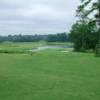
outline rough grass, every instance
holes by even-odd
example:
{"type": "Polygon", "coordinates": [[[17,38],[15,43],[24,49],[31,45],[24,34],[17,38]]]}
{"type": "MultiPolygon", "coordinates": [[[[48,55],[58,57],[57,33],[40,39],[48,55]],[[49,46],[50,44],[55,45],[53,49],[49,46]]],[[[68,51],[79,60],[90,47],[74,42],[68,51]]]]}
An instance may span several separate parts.
{"type": "Polygon", "coordinates": [[[72,52],[67,53],[63,53],[59,51],[55,50],[46,50],[48,51],[44,51],[38,52],[32,56],[25,54],[0,54],[0,100],[100,100],[100,58],[96,58],[93,54],[77,53],[70,53],[72,52]]]}
{"type": "Polygon", "coordinates": [[[57,46],[61,45],[67,47],[72,48],[72,43],[68,43],[64,42],[65,43],[61,42],[63,43],[55,42],[51,42],[47,43],[43,41],[39,41],[41,42],[28,42],[30,43],[26,42],[24,42],[20,43],[22,42],[17,43],[9,42],[0,43],[0,53],[4,53],[8,54],[6,53],[11,54],[26,54],[31,52],[29,51],[36,49],[38,47],[48,45],[53,45],[51,46],[56,45],[57,46]]]}
{"type": "MultiPolygon", "coordinates": [[[[0,53],[9,53],[9,54],[13,53],[17,54],[15,53],[19,54],[22,53],[26,53],[30,50],[36,48],[41,45],[41,43],[37,42],[33,42],[32,44],[32,42],[28,43],[29,42],[21,43],[14,43],[10,42],[6,42],[4,43],[0,43],[0,53]]],[[[42,45],[43,45],[44,44],[42,44],[42,45]]]]}

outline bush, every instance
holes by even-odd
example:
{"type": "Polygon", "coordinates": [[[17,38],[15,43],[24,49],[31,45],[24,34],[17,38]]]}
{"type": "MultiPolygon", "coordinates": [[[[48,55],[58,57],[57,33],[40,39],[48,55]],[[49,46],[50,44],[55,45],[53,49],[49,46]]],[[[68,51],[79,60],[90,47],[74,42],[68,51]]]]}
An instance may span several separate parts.
{"type": "Polygon", "coordinates": [[[0,49],[0,53],[13,54],[22,54],[27,52],[23,50],[10,50],[4,49],[0,49]]]}
{"type": "Polygon", "coordinates": [[[86,49],[83,47],[81,47],[80,50],[80,52],[86,52],[86,49]]]}
{"type": "Polygon", "coordinates": [[[96,45],[95,53],[96,57],[100,57],[100,43],[96,45]]]}

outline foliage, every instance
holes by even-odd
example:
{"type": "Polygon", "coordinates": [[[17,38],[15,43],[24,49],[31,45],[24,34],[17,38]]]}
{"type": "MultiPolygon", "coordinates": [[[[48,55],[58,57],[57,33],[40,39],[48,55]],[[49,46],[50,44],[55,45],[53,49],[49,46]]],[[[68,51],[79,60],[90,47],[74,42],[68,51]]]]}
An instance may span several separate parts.
{"type": "Polygon", "coordinates": [[[98,31],[97,31],[95,26],[91,26],[87,23],[77,23],[73,25],[71,31],[70,32],[70,36],[72,40],[74,43],[74,47],[76,51],[82,51],[82,48],[84,48],[84,50],[87,49],[85,50],[90,49],[95,49],[95,47],[98,42],[98,31]]]}
{"type": "Polygon", "coordinates": [[[98,2],[97,1],[93,1],[93,0],[81,0],[82,4],[78,7],[77,12],[78,15],[82,15],[88,17],[92,13],[96,11],[98,11],[99,12],[94,14],[94,19],[93,19],[95,22],[99,22],[100,20],[99,20],[100,14],[99,13],[100,13],[99,9],[100,10],[100,0],[98,0],[98,2]],[[87,6],[90,6],[89,9],[86,9],[87,8],[87,6]],[[91,6],[90,5],[91,5],[91,6]],[[84,13],[83,13],[84,12],[84,13]]]}
{"type": "MultiPolygon", "coordinates": [[[[82,2],[82,4],[78,7],[77,11],[77,15],[80,17],[84,16],[85,17],[89,18],[90,13],[91,14],[94,15],[94,19],[93,17],[90,21],[90,23],[96,23],[94,24],[98,26],[98,30],[100,31],[100,4],[100,0],[95,1],[91,0],[81,0],[82,2]],[[88,5],[89,7],[89,9],[85,9],[87,8],[88,5]],[[90,5],[91,5],[91,6],[90,7],[90,5]]],[[[100,33],[99,31],[99,43],[100,41],[100,33]]]]}
{"type": "Polygon", "coordinates": [[[70,34],[71,32],[70,36],[72,40],[74,43],[74,47],[76,51],[84,51],[89,49],[93,49],[94,50],[100,39],[100,34],[97,22],[99,22],[99,17],[93,18],[92,19],[90,18],[89,17],[90,14],[96,10],[100,11],[99,10],[100,8],[99,3],[95,2],[94,2],[91,0],[82,0],[82,3],[78,8],[76,12],[77,12],[77,17],[80,19],[76,22],[77,23],[73,25],[70,34]],[[93,5],[91,7],[90,6],[88,10],[85,8],[87,8],[89,4],[93,5]]]}
{"type": "Polygon", "coordinates": [[[95,53],[96,57],[100,57],[100,44],[97,44],[96,47],[95,53]]]}
{"type": "Polygon", "coordinates": [[[55,34],[43,35],[20,35],[22,34],[18,35],[12,35],[4,36],[0,36],[0,42],[10,41],[13,42],[37,42],[41,41],[54,42],[64,42],[68,41],[68,35],[65,33],[59,33],[55,34]]]}
{"type": "Polygon", "coordinates": [[[58,34],[60,33],[53,35],[55,34],[52,34],[48,35],[47,40],[45,41],[50,42],[67,42],[68,40],[68,35],[66,33],[58,34]]]}
{"type": "Polygon", "coordinates": [[[0,41],[3,42],[7,41],[16,42],[37,42],[43,40],[48,36],[44,35],[23,35],[19,34],[21,35],[12,35],[4,36],[0,36],[0,41]]]}

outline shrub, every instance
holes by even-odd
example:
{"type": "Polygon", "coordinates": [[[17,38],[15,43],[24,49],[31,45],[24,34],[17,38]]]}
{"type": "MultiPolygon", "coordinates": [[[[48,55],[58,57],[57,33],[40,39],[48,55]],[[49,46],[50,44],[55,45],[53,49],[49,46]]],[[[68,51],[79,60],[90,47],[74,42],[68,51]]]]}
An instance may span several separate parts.
{"type": "Polygon", "coordinates": [[[86,49],[83,47],[81,47],[80,50],[80,52],[86,52],[86,49]]]}
{"type": "Polygon", "coordinates": [[[95,53],[96,57],[100,57],[100,43],[96,45],[95,53]]]}
{"type": "Polygon", "coordinates": [[[9,50],[5,49],[0,49],[0,53],[13,54],[22,54],[27,52],[24,50],[11,50],[7,49],[9,50]]]}

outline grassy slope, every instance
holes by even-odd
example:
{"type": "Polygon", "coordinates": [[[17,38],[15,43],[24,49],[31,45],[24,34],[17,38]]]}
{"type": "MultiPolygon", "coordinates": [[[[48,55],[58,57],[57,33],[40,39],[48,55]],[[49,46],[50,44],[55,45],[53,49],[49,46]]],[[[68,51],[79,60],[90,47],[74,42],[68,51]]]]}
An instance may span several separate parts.
{"type": "Polygon", "coordinates": [[[58,51],[51,51],[47,50],[49,51],[43,51],[39,52],[33,56],[28,55],[8,54],[0,54],[0,100],[100,100],[100,58],[95,58],[92,54],[72,53],[62,53],[58,51]]]}

